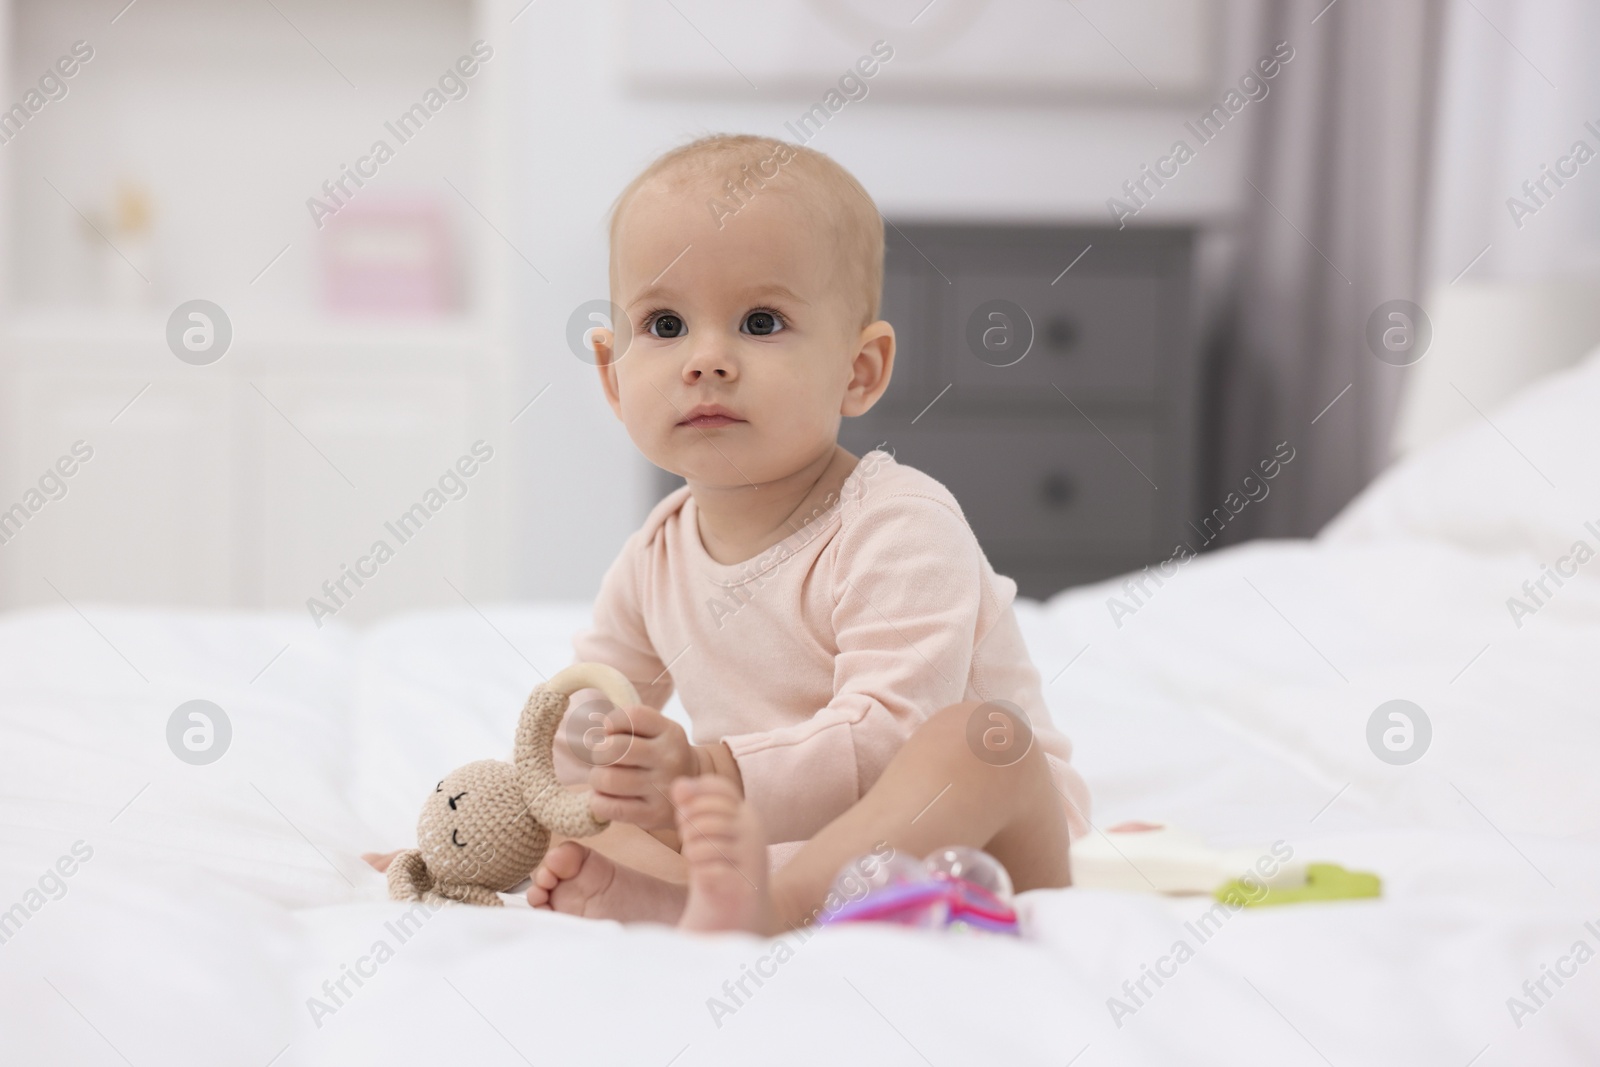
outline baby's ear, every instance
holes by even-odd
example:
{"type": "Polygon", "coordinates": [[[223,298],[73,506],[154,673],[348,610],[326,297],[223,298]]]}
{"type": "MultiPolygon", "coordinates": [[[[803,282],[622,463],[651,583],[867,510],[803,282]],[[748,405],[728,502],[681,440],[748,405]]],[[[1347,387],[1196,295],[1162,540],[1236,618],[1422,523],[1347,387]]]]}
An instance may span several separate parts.
{"type": "Polygon", "coordinates": [[[434,879],[419,849],[408,849],[395,856],[387,870],[388,891],[391,899],[399,901],[417,901],[426,899],[435,888],[434,879]]]}

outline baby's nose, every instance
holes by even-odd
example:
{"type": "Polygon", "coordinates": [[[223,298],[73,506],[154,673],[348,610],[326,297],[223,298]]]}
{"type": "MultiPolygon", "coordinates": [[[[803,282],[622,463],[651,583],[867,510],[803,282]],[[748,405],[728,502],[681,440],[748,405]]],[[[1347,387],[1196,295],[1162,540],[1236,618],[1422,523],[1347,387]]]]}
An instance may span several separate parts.
{"type": "Polygon", "coordinates": [[[728,347],[718,339],[713,339],[697,344],[684,367],[685,380],[691,382],[697,381],[706,375],[725,380],[734,378],[736,374],[736,366],[728,347]]]}

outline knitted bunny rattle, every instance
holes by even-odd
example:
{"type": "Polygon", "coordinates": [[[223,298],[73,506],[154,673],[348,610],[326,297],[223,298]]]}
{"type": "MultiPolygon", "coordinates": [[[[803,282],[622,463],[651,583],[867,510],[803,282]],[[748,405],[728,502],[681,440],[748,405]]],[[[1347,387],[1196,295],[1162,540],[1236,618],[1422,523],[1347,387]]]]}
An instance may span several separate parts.
{"type": "Polygon", "coordinates": [[[547,852],[552,833],[581,838],[599,833],[608,824],[593,817],[586,795],[566,791],[557,780],[552,751],[553,741],[574,691],[597,688],[620,708],[639,703],[635,689],[621,673],[601,663],[582,663],[567,668],[533,691],[522,712],[515,740],[514,763],[483,759],[452,770],[426,799],[418,824],[418,847],[396,855],[387,872],[389,896],[396,900],[452,901],[494,906],[503,904],[497,895],[523,882],[547,852]]]}

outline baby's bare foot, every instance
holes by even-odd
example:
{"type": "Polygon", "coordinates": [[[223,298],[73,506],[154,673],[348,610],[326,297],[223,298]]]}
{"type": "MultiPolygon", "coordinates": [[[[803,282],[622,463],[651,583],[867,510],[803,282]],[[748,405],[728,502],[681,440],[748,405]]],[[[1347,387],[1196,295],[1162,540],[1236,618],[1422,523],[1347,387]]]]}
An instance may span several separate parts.
{"type": "Polygon", "coordinates": [[[673,796],[689,881],[688,901],[678,927],[698,931],[743,931],[769,934],[778,933],[780,928],[768,889],[767,852],[758,821],[730,781],[716,775],[679,780],[673,784],[673,796]]]}
{"type": "Polygon", "coordinates": [[[361,858],[380,873],[385,873],[393,860],[402,850],[397,850],[383,854],[375,853],[363,853],[361,858]]]}
{"type": "Polygon", "coordinates": [[[526,896],[531,906],[584,917],[632,922],[676,923],[684,911],[685,889],[618,863],[576,841],[564,841],[550,850],[534,874],[526,896]]]}

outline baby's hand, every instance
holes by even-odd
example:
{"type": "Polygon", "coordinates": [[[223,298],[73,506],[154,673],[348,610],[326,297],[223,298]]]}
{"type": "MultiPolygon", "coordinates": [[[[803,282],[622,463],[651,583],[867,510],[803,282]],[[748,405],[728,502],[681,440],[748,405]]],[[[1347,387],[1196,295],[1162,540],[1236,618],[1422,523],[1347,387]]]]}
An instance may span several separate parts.
{"type": "Polygon", "coordinates": [[[634,824],[647,830],[674,827],[675,814],[668,796],[673,779],[703,773],[703,757],[689,741],[684,729],[656,709],[640,704],[621,709],[621,713],[605,716],[605,739],[589,756],[595,765],[588,778],[592,790],[591,809],[597,818],[634,824]]]}

